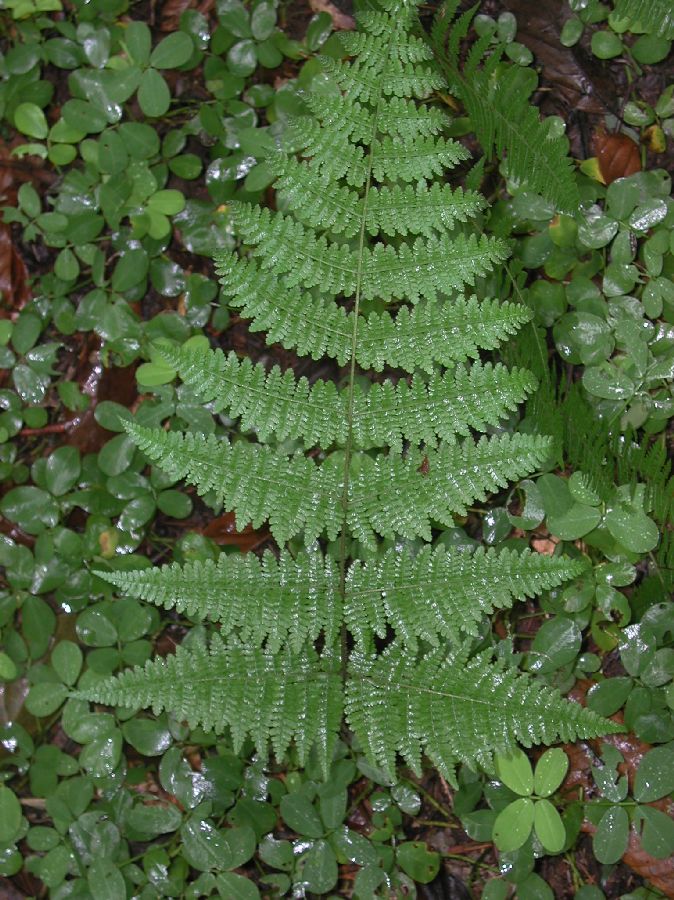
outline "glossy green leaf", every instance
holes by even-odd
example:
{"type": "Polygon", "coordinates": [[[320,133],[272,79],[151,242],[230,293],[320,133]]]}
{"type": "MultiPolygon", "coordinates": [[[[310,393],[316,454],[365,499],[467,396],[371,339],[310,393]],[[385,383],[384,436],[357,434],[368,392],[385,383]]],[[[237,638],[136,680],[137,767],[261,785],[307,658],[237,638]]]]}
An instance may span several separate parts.
{"type": "Polygon", "coordinates": [[[531,765],[527,756],[519,748],[508,755],[496,754],[495,761],[496,773],[499,779],[514,792],[522,796],[528,796],[532,794],[534,787],[534,777],[531,765]]]}
{"type": "Polygon", "coordinates": [[[150,65],[158,69],[171,69],[178,68],[188,62],[194,51],[194,45],[190,36],[183,31],[175,31],[161,40],[153,50],[150,59],[150,65]]]}
{"type": "Polygon", "coordinates": [[[493,835],[494,842],[499,849],[507,852],[517,850],[525,843],[529,836],[534,823],[534,802],[528,797],[523,797],[507,805],[497,816],[494,824],[493,835]]]}
{"type": "Polygon", "coordinates": [[[316,838],[322,837],[325,830],[317,810],[305,794],[296,792],[281,797],[280,809],[281,815],[288,826],[297,833],[305,837],[316,838]]]}
{"type": "Polygon", "coordinates": [[[534,772],[534,793],[539,797],[548,797],[559,788],[568,770],[569,760],[565,752],[560,748],[552,748],[545,751],[538,760],[534,772]]]}
{"type": "Polygon", "coordinates": [[[34,103],[30,102],[19,103],[14,112],[14,124],[18,131],[30,137],[40,140],[46,138],[49,130],[49,127],[44,113],[42,109],[34,103]]]}
{"type": "Polygon", "coordinates": [[[171,99],[170,90],[163,76],[155,69],[149,68],[143,73],[138,90],[138,99],[142,112],[147,116],[152,118],[161,117],[169,110],[171,99]]]}
{"type": "Polygon", "coordinates": [[[54,648],[51,655],[51,664],[57,674],[66,685],[71,686],[76,682],[81,670],[83,662],[83,655],[79,646],[75,643],[68,640],[62,640],[54,648]]]}
{"type": "Polygon", "coordinates": [[[145,756],[157,756],[165,752],[171,745],[173,740],[170,731],[162,721],[138,717],[134,717],[122,725],[122,732],[126,741],[140,753],[145,756]]]}
{"type": "Polygon", "coordinates": [[[396,853],[396,861],[403,871],[416,881],[423,884],[433,881],[439,871],[441,855],[435,851],[429,850],[425,842],[417,841],[407,841],[398,845],[396,853]]]}
{"type": "Polygon", "coordinates": [[[589,393],[600,398],[610,400],[620,400],[629,398],[634,394],[635,385],[631,378],[615,366],[609,363],[605,363],[600,367],[595,366],[587,368],[583,374],[583,385],[589,393]]]}
{"type": "Polygon", "coordinates": [[[62,684],[51,682],[35,684],[30,690],[26,700],[26,709],[33,715],[39,717],[49,716],[59,708],[65,700],[69,690],[62,684]]]}
{"type": "Polygon", "coordinates": [[[566,831],[559,813],[548,799],[541,799],[535,803],[534,812],[534,829],[541,843],[548,853],[559,853],[563,848],[566,842],[566,831]]]}
{"type": "Polygon", "coordinates": [[[605,519],[607,528],[615,539],[628,550],[638,553],[646,553],[656,547],[660,537],[658,528],[653,520],[647,516],[636,501],[630,501],[623,492],[619,498],[608,506],[605,519]]]}
{"type": "Polygon", "coordinates": [[[254,72],[257,66],[257,54],[255,44],[252,40],[242,40],[233,46],[229,51],[227,55],[227,60],[228,66],[233,75],[242,77],[246,77],[254,72]]]}
{"type": "Polygon", "coordinates": [[[79,477],[81,468],[79,451],[74,447],[59,447],[48,457],[45,469],[45,483],[48,490],[55,496],[60,496],[66,493],[74,487],[79,477]]]}
{"type": "Polygon", "coordinates": [[[638,817],[642,819],[641,844],[643,850],[656,859],[664,859],[671,858],[674,853],[674,821],[670,816],[658,809],[648,806],[639,806],[637,813],[638,817]]]}
{"type": "Polygon", "coordinates": [[[171,804],[161,806],[156,805],[136,804],[129,813],[127,819],[129,826],[151,839],[158,835],[176,831],[180,826],[182,815],[179,809],[171,804]]]}
{"type": "Polygon", "coordinates": [[[0,844],[10,844],[17,838],[21,825],[22,812],[20,802],[12,790],[3,784],[0,787],[0,844]]]}
{"type": "Polygon", "coordinates": [[[598,861],[604,864],[612,864],[619,861],[627,848],[629,836],[629,820],[627,812],[624,807],[612,806],[606,810],[599,822],[593,841],[594,853],[598,861]]]}
{"type": "Polygon", "coordinates": [[[224,900],[260,900],[260,893],[256,884],[248,877],[234,873],[227,872],[220,874],[216,877],[216,883],[218,891],[218,896],[224,900]]]}
{"type": "Polygon", "coordinates": [[[172,189],[158,191],[149,198],[148,203],[148,208],[154,211],[169,216],[176,215],[184,209],[185,205],[185,198],[181,191],[172,189]]]}
{"type": "Polygon", "coordinates": [[[120,868],[112,860],[99,857],[94,859],[87,872],[87,884],[93,900],[124,900],[127,896],[126,885],[120,868]]]}
{"type": "Polygon", "coordinates": [[[604,60],[613,58],[620,55],[623,51],[623,45],[619,36],[610,30],[599,30],[592,35],[591,44],[592,53],[600,59],[604,60]]]}
{"type": "Polygon", "coordinates": [[[530,659],[529,668],[533,671],[541,673],[551,672],[571,662],[579,653],[582,641],[582,634],[577,624],[572,619],[562,616],[557,616],[544,622],[536,634],[529,655],[530,659]]]}
{"type": "Polygon", "coordinates": [[[633,793],[636,800],[644,803],[648,803],[666,796],[674,791],[674,744],[668,744],[650,749],[642,759],[636,774],[633,793]]]}

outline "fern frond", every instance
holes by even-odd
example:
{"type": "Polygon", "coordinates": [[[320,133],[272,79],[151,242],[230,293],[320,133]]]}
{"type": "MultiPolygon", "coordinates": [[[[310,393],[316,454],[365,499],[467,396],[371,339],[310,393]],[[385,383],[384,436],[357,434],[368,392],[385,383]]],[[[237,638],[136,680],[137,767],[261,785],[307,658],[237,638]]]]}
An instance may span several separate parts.
{"type": "MultiPolygon", "coordinates": [[[[378,0],[382,11],[365,14],[366,36],[344,38],[344,48],[358,57],[354,63],[325,61],[342,91],[338,100],[317,95],[309,100],[320,122],[306,116],[297,120],[282,143],[302,161],[274,157],[280,212],[270,214],[236,202],[229,207],[248,262],[223,255],[217,263],[231,303],[273,342],[349,364],[348,391],[239,361],[234,355],[167,348],[167,358],[212,408],[236,416],[263,441],[272,436],[319,445],[317,452],[288,454],[262,443],[144,428],[133,422],[124,425],[138,447],[172,477],[194,483],[199,493],[235,512],[237,527],[268,523],[281,548],[279,559],[223,556],[217,561],[104,576],[134,596],[219,623],[220,632],[207,647],[195,640],[188,650],[91,687],[84,696],[99,702],[167,709],[192,725],[231,730],[237,749],[249,734],[262,754],[269,743],[280,757],[294,740],[302,761],[315,743],[326,773],[347,700],[348,718],[372,762],[393,770],[398,752],[418,770],[423,749],[448,773],[456,761],[484,762],[515,744],[603,734],[615,727],[484,655],[470,661],[472,641],[447,653],[446,642],[475,631],[483,614],[577,573],[578,563],[504,551],[463,554],[426,548],[412,558],[396,548],[381,556],[378,537],[432,540],[434,528],[450,524],[476,500],[537,469],[550,453],[547,438],[522,434],[472,438],[468,432],[493,426],[534,387],[530,373],[492,364],[458,365],[515,332],[532,314],[523,306],[460,296],[460,289],[491,270],[507,253],[506,243],[472,236],[462,223],[480,211],[481,199],[430,182],[467,156],[465,148],[443,136],[442,115],[412,99],[427,96],[441,83],[424,43],[409,33],[416,20],[416,0],[378,0]],[[373,563],[330,562],[314,546],[319,537],[332,541],[342,534],[341,547],[368,548],[373,563]],[[388,364],[413,375],[361,390],[355,364],[380,370],[388,364]],[[416,304],[394,313],[364,313],[378,299],[416,304]],[[281,546],[297,536],[311,549],[292,558],[281,546]],[[392,628],[397,635],[381,657],[367,655],[392,628]],[[437,647],[419,660],[421,640],[437,647]],[[349,632],[358,650],[348,659],[349,632]]],[[[489,87],[498,61],[495,56],[479,69],[489,87]]],[[[455,51],[467,14],[448,36],[455,51]]],[[[468,66],[477,68],[484,43],[469,53],[468,66]]]]}
{"type": "MultiPolygon", "coordinates": [[[[439,635],[458,641],[462,633],[475,634],[482,616],[578,576],[586,567],[585,561],[545,556],[537,553],[479,548],[474,552],[425,547],[414,557],[393,547],[380,559],[366,563],[355,562],[348,570],[343,616],[356,641],[367,646],[373,633],[385,638],[388,623],[393,626],[403,642],[416,651],[418,638],[437,646],[439,635]]],[[[316,641],[322,632],[329,647],[336,638],[342,618],[337,564],[313,549],[299,552],[295,558],[281,550],[278,561],[268,550],[260,559],[251,554],[221,554],[217,561],[199,560],[153,568],[95,573],[125,594],[189,616],[218,623],[223,638],[236,629],[242,642],[277,652],[286,642],[297,653],[306,641],[316,641]]]]}
{"type": "Polygon", "coordinates": [[[254,245],[253,255],[261,260],[261,268],[275,271],[277,276],[285,275],[284,284],[288,287],[318,288],[328,293],[352,296],[359,284],[362,298],[404,299],[414,303],[424,297],[435,301],[440,293],[449,293],[475,283],[475,277],[484,275],[510,254],[506,242],[494,237],[458,234],[453,240],[445,235],[428,239],[418,238],[411,244],[402,244],[397,249],[389,245],[378,244],[363,251],[362,258],[346,245],[330,242],[323,236],[317,237],[303,225],[291,217],[243,204],[231,204],[232,218],[238,233],[246,242],[254,245]]]}
{"type": "Polygon", "coordinates": [[[530,319],[532,314],[523,304],[503,303],[488,299],[480,302],[473,296],[457,298],[448,304],[421,303],[411,310],[402,306],[394,319],[387,313],[371,315],[359,328],[359,341],[355,357],[361,366],[379,371],[386,365],[412,372],[416,367],[431,373],[435,362],[448,367],[455,362],[478,357],[480,349],[494,349],[530,319]]]}
{"type": "MultiPolygon", "coordinates": [[[[464,360],[477,358],[479,349],[493,350],[531,319],[531,311],[524,305],[487,299],[480,302],[474,297],[460,297],[447,304],[420,303],[412,309],[401,308],[394,319],[389,313],[373,314],[358,324],[359,339],[355,357],[362,367],[382,371],[385,365],[411,372],[417,369],[432,373],[436,362],[448,366],[464,360]]],[[[267,344],[278,342],[287,348],[318,359],[325,355],[336,359],[341,366],[350,360],[354,316],[332,300],[303,293],[298,289],[281,289],[273,273],[261,271],[256,262],[223,255],[216,266],[231,305],[240,309],[242,317],[253,319],[251,331],[267,331],[267,344]]]]}
{"type": "Polygon", "coordinates": [[[304,293],[297,289],[281,289],[272,271],[262,271],[256,262],[242,260],[233,255],[223,255],[216,262],[216,271],[229,298],[229,304],[240,309],[242,317],[252,319],[251,332],[266,331],[268,344],[279,342],[286,348],[319,360],[326,355],[337,360],[343,366],[351,357],[351,341],[353,329],[353,313],[349,314],[332,299],[304,293]]]}
{"type": "MultiPolygon", "coordinates": [[[[457,435],[467,436],[472,428],[483,432],[487,425],[496,426],[505,415],[517,407],[536,386],[533,376],[526,370],[508,370],[503,365],[475,364],[469,369],[461,367],[431,376],[427,383],[417,375],[409,386],[403,379],[395,387],[390,381],[373,385],[367,393],[358,386],[351,401],[353,418],[352,440],[355,447],[364,449],[389,446],[401,451],[403,438],[414,444],[435,442],[436,436],[449,441],[457,435]]],[[[226,356],[221,350],[179,347],[163,342],[160,351],[167,363],[178,372],[183,382],[192,387],[201,401],[211,403],[214,412],[226,411],[230,417],[241,417],[242,431],[255,430],[263,441],[274,433],[278,439],[301,438],[307,447],[318,446],[325,448],[346,442],[349,396],[346,390],[338,392],[334,383],[318,380],[311,387],[305,377],[297,381],[291,369],[283,373],[275,366],[268,374],[262,365],[254,365],[247,359],[240,361],[233,352],[226,356]]]]}
{"type": "Polygon", "coordinates": [[[372,174],[375,180],[383,182],[389,179],[407,182],[414,182],[418,180],[429,180],[468,158],[470,154],[462,145],[452,139],[428,137],[421,137],[415,140],[385,137],[378,143],[376,155],[372,158],[372,174]]]}
{"type": "Polygon", "coordinates": [[[669,0],[616,0],[615,9],[615,15],[619,18],[628,19],[632,24],[637,24],[647,32],[670,40],[674,38],[674,8],[669,0]]]}
{"type": "Polygon", "coordinates": [[[443,81],[438,72],[431,67],[426,67],[404,63],[400,59],[392,58],[385,59],[379,54],[368,62],[360,61],[345,63],[330,57],[317,57],[325,74],[337,84],[349,102],[355,101],[368,102],[382,94],[387,97],[412,98],[424,99],[443,86],[443,81]]]}
{"type": "MultiPolygon", "coordinates": [[[[239,441],[233,444],[210,435],[183,434],[145,428],[130,422],[124,426],[141,450],[177,480],[182,478],[196,485],[200,494],[210,493],[235,512],[239,530],[250,522],[257,529],[267,520],[279,544],[302,532],[306,545],[312,544],[325,530],[330,540],[336,539],[343,521],[342,495],[344,474],[341,453],[334,453],[320,466],[299,453],[289,459],[264,446],[239,441]]],[[[376,547],[374,533],[387,537],[417,537],[431,541],[431,520],[450,525],[453,513],[465,514],[471,502],[538,469],[549,451],[549,441],[537,436],[514,434],[454,444],[441,444],[437,450],[412,451],[404,458],[394,452],[373,460],[363,453],[353,458],[357,471],[351,473],[346,523],[354,535],[370,547],[376,547]]]]}
{"type": "MultiPolygon", "coordinates": [[[[337,37],[345,55],[360,57],[367,64],[370,60],[376,65],[381,58],[381,35],[386,35],[391,25],[391,19],[389,15],[376,12],[357,13],[356,19],[363,31],[339,32],[337,37]]],[[[433,59],[433,54],[425,40],[399,28],[391,37],[391,53],[405,64],[414,64],[427,63],[433,59]]]]}
{"type": "MultiPolygon", "coordinates": [[[[447,123],[446,114],[439,109],[427,106],[421,106],[412,101],[399,98],[391,98],[380,102],[377,114],[376,126],[379,133],[406,140],[437,135],[443,131],[447,123]]],[[[367,107],[357,102],[349,103],[340,95],[335,96],[316,93],[310,95],[306,101],[309,108],[322,122],[324,127],[334,127],[347,134],[355,141],[370,141],[373,129],[373,112],[367,107]]]]}
{"type": "Polygon", "coordinates": [[[349,570],[346,584],[344,617],[357,642],[367,646],[373,632],[382,639],[386,636],[388,624],[394,628],[399,639],[416,652],[418,638],[438,646],[438,634],[457,642],[461,633],[476,634],[478,624],[484,615],[497,609],[510,607],[514,601],[534,596],[580,574],[587,566],[583,560],[550,557],[529,551],[520,552],[479,548],[473,552],[425,547],[415,556],[390,549],[382,559],[366,563],[355,563],[349,570]]]}
{"type": "MultiPolygon", "coordinates": [[[[395,235],[422,234],[428,237],[451,229],[457,221],[464,222],[479,213],[485,202],[482,196],[473,191],[454,190],[448,185],[434,184],[429,188],[421,182],[414,188],[410,185],[401,186],[397,185],[371,189],[365,214],[367,232],[374,236],[380,233],[395,235]]],[[[305,224],[313,224],[337,234],[352,238],[359,232],[363,215],[364,202],[360,196],[346,187],[334,187],[329,179],[294,159],[267,161],[272,170],[278,177],[275,186],[280,201],[287,209],[298,209],[297,218],[305,224]]]]}
{"type": "Polygon", "coordinates": [[[302,764],[313,745],[317,748],[324,772],[328,770],[342,717],[343,695],[338,663],[329,655],[319,656],[310,648],[294,654],[289,648],[276,653],[244,646],[234,641],[226,643],[216,634],[209,645],[192,645],[188,650],[178,646],[175,655],[159,659],[100,682],[80,695],[92,701],[114,706],[151,707],[156,715],[167,709],[181,721],[220,733],[230,729],[235,752],[239,752],[245,739],[249,734],[259,753],[267,755],[270,743],[276,758],[281,759],[293,741],[302,764]]]}
{"type": "Polygon", "coordinates": [[[468,439],[459,444],[441,444],[438,450],[410,451],[405,458],[393,453],[379,457],[374,461],[363,454],[360,458],[360,470],[351,476],[347,522],[354,536],[370,547],[376,547],[373,532],[389,539],[399,535],[408,538],[420,536],[426,541],[432,540],[432,521],[448,526],[453,523],[453,514],[465,515],[469,506],[476,500],[484,500],[488,494],[506,486],[510,482],[538,469],[548,454],[551,445],[546,438],[519,434],[498,436],[475,441],[468,439]]]}
{"type": "Polygon", "coordinates": [[[480,212],[485,202],[482,196],[472,191],[452,190],[450,186],[436,183],[429,189],[422,183],[414,188],[410,185],[374,188],[370,192],[366,214],[366,229],[372,235],[383,233],[390,236],[416,234],[432,237],[435,232],[441,233],[452,229],[456,222],[466,222],[480,212]]]}
{"type": "Polygon", "coordinates": [[[194,617],[219,623],[221,636],[226,636],[236,629],[243,643],[258,647],[265,643],[268,650],[275,653],[287,643],[293,652],[299,652],[307,641],[315,642],[323,632],[327,646],[332,645],[338,633],[342,618],[339,596],[339,575],[336,563],[316,551],[300,552],[294,560],[287,551],[281,551],[278,561],[268,550],[260,559],[251,554],[221,554],[217,560],[196,561],[140,570],[95,573],[118,588],[125,594],[194,617]]]}
{"type": "Polygon", "coordinates": [[[447,654],[444,648],[433,650],[417,661],[403,646],[393,645],[380,656],[353,656],[347,685],[346,718],[369,758],[394,775],[397,752],[420,775],[422,749],[444,775],[451,778],[456,762],[492,768],[492,752],[507,753],[515,748],[518,741],[526,747],[620,732],[623,728],[574,703],[563,700],[559,693],[506,666],[503,661],[491,662],[487,652],[469,661],[463,652],[447,654]]]}
{"type": "Polygon", "coordinates": [[[545,123],[541,122],[536,108],[529,104],[530,87],[526,86],[521,68],[515,65],[503,68],[492,78],[492,71],[498,61],[498,55],[491,56],[482,69],[478,68],[485,46],[484,42],[478,42],[462,72],[459,68],[458,57],[459,40],[466,35],[468,25],[477,7],[462,15],[450,29],[450,23],[457,4],[452,2],[451,8],[439,13],[431,33],[431,39],[436,58],[453,90],[464,103],[479,141],[486,154],[506,157],[510,174],[554,203],[559,210],[574,213],[578,207],[579,199],[572,161],[569,157],[565,138],[550,138],[545,123]]]}

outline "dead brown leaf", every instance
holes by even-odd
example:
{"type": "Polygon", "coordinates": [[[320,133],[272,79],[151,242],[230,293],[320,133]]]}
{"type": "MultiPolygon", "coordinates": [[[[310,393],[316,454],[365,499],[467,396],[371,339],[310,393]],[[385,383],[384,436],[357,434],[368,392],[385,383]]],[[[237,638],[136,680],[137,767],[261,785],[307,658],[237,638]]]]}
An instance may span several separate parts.
{"type": "Polygon", "coordinates": [[[229,512],[212,520],[200,533],[221,545],[238,547],[240,551],[245,553],[258,548],[270,538],[270,533],[266,530],[255,531],[249,524],[240,533],[236,528],[234,512],[229,512]]]}
{"type": "Polygon", "coordinates": [[[16,248],[13,241],[10,226],[0,222],[0,294],[3,310],[7,316],[8,311],[18,311],[31,299],[31,294],[28,284],[28,271],[22,257],[16,248]]]}
{"type": "Polygon", "coordinates": [[[182,0],[168,0],[162,5],[158,15],[158,26],[161,31],[166,32],[171,32],[179,30],[180,24],[180,20],[182,13],[188,9],[194,9],[201,13],[207,18],[214,8],[214,0],[182,0]]]}
{"type": "Polygon", "coordinates": [[[309,6],[315,13],[324,12],[328,13],[331,17],[333,22],[333,27],[337,30],[354,30],[356,26],[354,18],[346,13],[337,8],[337,6],[329,0],[309,0],[309,6]]]}
{"type": "Polygon", "coordinates": [[[641,159],[638,145],[625,134],[608,134],[603,131],[597,131],[593,140],[593,146],[599,165],[600,171],[606,185],[610,184],[618,178],[625,177],[641,171],[641,159]]]}

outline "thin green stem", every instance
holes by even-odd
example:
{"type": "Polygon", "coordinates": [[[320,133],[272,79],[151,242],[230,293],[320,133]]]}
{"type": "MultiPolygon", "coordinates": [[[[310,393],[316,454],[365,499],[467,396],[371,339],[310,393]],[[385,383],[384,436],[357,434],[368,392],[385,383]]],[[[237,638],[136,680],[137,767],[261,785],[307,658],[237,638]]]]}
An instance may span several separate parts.
{"type": "MultiPolygon", "coordinates": [[[[348,429],[344,453],[343,485],[341,498],[342,524],[340,535],[340,578],[339,595],[344,609],[346,590],[347,560],[346,548],[348,533],[347,519],[348,511],[351,461],[353,453],[353,416],[355,384],[356,355],[358,336],[358,325],[362,285],[367,213],[374,157],[374,145],[376,137],[382,96],[381,86],[373,117],[369,146],[368,163],[358,243],[358,265],[356,275],[356,286],[353,310],[353,325],[351,339],[347,399],[347,419],[348,429]]],[[[348,659],[347,628],[343,620],[340,631],[341,678],[344,685],[346,681],[348,659]]],[[[393,32],[389,40],[389,54],[393,39],[393,32]]]]}

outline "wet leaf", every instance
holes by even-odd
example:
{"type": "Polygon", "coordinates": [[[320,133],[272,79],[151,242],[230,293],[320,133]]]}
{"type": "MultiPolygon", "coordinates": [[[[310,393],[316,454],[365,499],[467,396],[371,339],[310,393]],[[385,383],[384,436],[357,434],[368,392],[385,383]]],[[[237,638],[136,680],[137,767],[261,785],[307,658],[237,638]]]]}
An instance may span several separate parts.
{"type": "Polygon", "coordinates": [[[534,829],[543,847],[550,853],[559,853],[564,847],[566,840],[566,831],[561,818],[557,810],[550,801],[543,799],[536,802],[534,808],[534,829]]]}
{"type": "Polygon", "coordinates": [[[493,841],[499,849],[506,852],[514,851],[522,847],[530,835],[534,822],[534,802],[528,797],[524,797],[512,802],[501,811],[496,818],[493,831],[493,841]]]}
{"type": "Polygon", "coordinates": [[[605,184],[609,185],[617,179],[631,175],[641,170],[641,159],[638,145],[625,134],[608,134],[600,132],[595,135],[594,142],[594,148],[605,184]]]}
{"type": "Polygon", "coordinates": [[[618,862],[626,851],[629,837],[629,820],[627,812],[623,807],[611,806],[603,815],[597,827],[593,842],[594,853],[598,861],[606,865],[618,862]]]}
{"type": "Polygon", "coordinates": [[[498,754],[495,758],[496,773],[499,779],[514,792],[522,796],[528,796],[532,794],[534,786],[534,778],[532,769],[528,758],[519,748],[508,755],[498,754]]]}
{"type": "Polygon", "coordinates": [[[636,800],[646,803],[654,801],[666,796],[674,791],[674,745],[663,745],[647,752],[640,764],[636,774],[633,794],[636,800]]]}
{"type": "Polygon", "coordinates": [[[440,854],[435,851],[431,851],[424,842],[418,841],[404,842],[398,845],[396,856],[397,863],[411,878],[420,883],[425,884],[433,881],[439,871],[440,863],[440,854]]]}
{"type": "Polygon", "coordinates": [[[569,764],[568,757],[561,748],[551,748],[544,752],[537,762],[534,773],[534,793],[540,797],[548,797],[559,788],[567,772],[569,764]]]}

